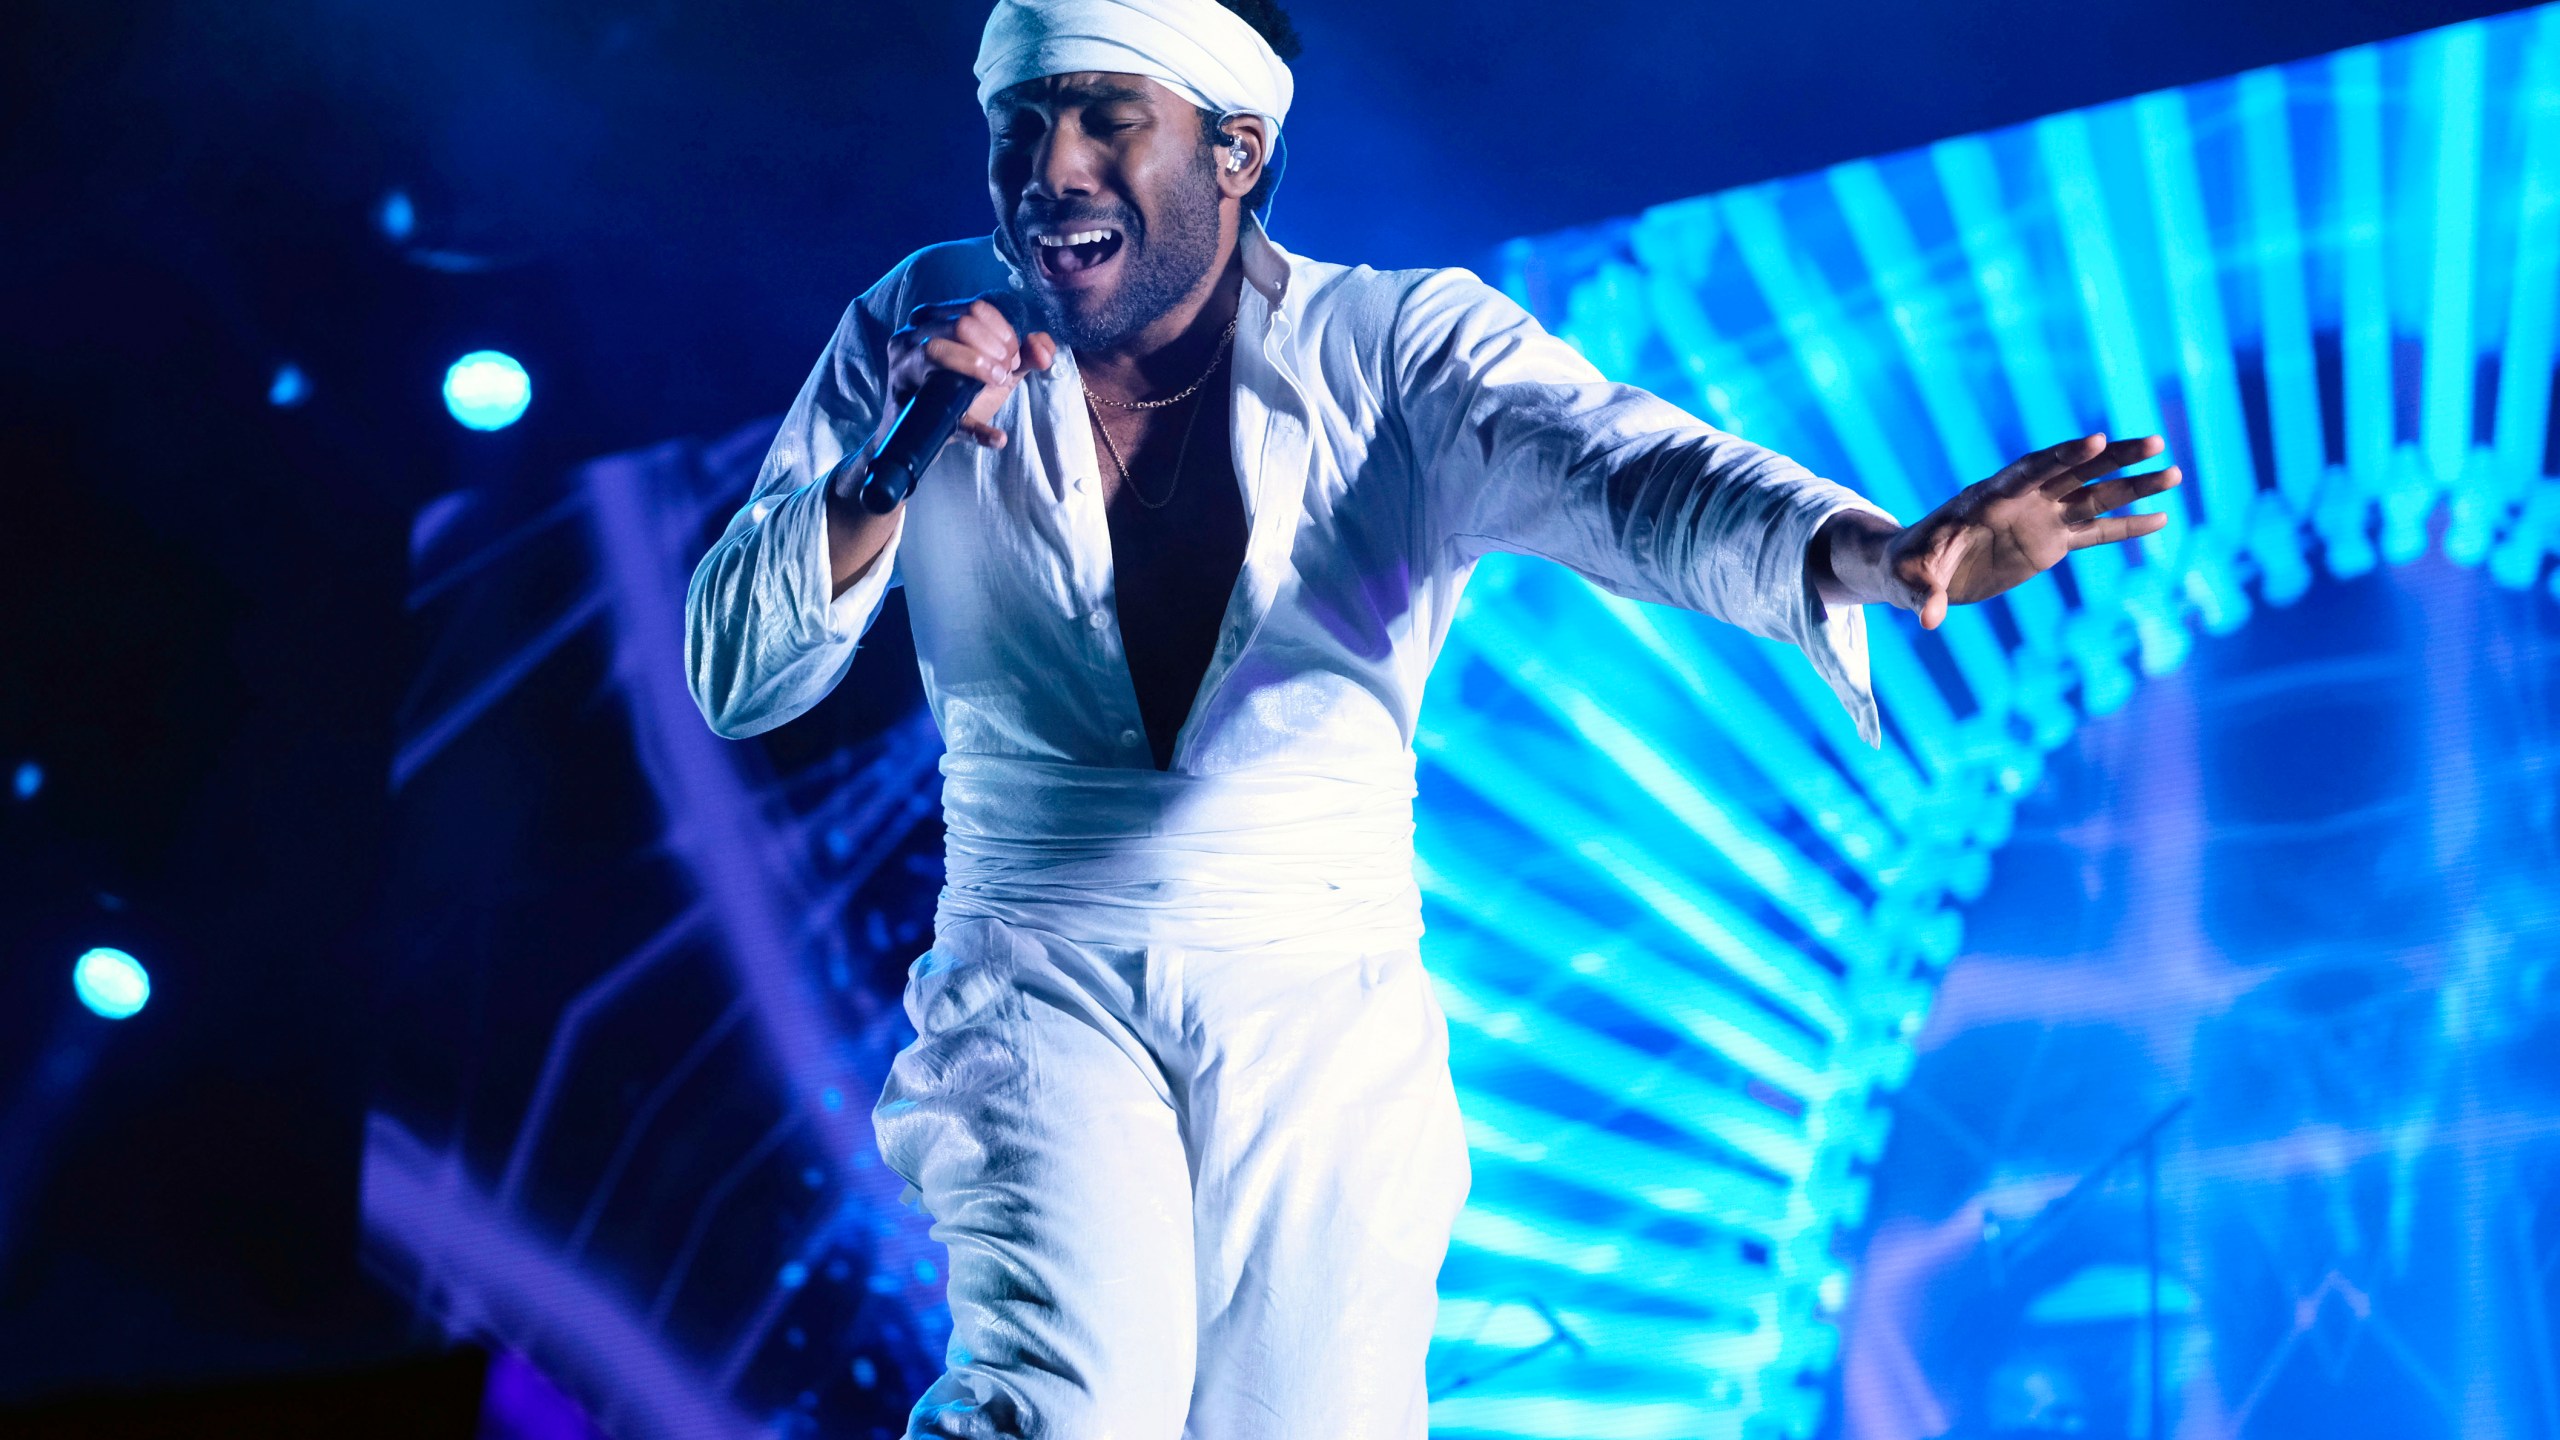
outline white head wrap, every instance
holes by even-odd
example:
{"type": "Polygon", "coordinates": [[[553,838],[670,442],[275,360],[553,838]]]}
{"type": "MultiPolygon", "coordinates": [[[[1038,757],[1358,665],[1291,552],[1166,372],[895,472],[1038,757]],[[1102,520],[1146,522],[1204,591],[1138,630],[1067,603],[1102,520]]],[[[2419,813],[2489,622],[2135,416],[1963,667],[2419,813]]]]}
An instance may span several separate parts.
{"type": "Polygon", "coordinates": [[[987,22],[975,68],[982,109],[1001,91],[1029,79],[1085,71],[1142,75],[1157,80],[1216,117],[1246,112],[1265,117],[1275,138],[1294,96],[1291,70],[1252,26],[1214,0],[999,0],[987,22]]]}

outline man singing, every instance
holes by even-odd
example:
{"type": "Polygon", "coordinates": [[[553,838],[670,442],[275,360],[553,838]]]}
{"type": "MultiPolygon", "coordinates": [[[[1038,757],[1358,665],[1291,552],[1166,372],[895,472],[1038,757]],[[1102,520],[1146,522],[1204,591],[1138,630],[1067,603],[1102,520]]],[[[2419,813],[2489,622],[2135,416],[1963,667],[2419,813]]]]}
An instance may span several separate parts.
{"type": "Polygon", "coordinates": [[[2024,458],[1907,528],[1845,488],[1602,375],[1505,297],[1462,270],[1375,272],[1291,256],[1256,219],[1291,98],[1296,36],[1272,0],[998,0],[974,68],[988,127],[993,236],[919,250],[855,301],[786,419],[749,498],[697,570],[688,600],[688,678],[714,730],[752,736],[802,714],[842,679],[889,586],[904,583],[923,680],[942,737],[948,871],[931,952],[913,965],[904,1003],[919,1035],[896,1059],[875,1115],[879,1145],[950,1250],[947,1367],[914,1408],[911,1436],[1116,1440],[1338,1440],[1423,1436],[1436,1277],[1469,1177],[1442,1016],[1418,958],[1419,898],[1411,867],[1414,726],[1425,683],[1475,561],[1495,549],[1551,558],[1616,594],[1698,610],[1800,647],[1875,742],[1861,605],[1884,601],[1936,625],[1948,606],[1997,595],[2080,548],[2154,532],[2166,517],[2105,514],[2177,483],[2177,471],[2098,480],[2160,447],[2090,435],[2024,458]],[[986,385],[907,503],[876,516],[858,502],[870,444],[937,367],[986,385]],[[1017,295],[1037,329],[1022,335],[986,293],[1017,295]]]}

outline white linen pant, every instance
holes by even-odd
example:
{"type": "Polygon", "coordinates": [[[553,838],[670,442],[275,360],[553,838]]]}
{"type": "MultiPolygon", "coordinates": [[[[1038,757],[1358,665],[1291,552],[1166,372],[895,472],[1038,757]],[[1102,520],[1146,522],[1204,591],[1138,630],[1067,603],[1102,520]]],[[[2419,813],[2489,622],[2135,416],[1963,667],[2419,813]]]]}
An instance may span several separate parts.
{"type": "Polygon", "coordinates": [[[874,1117],[883,1157],[915,1190],[948,1252],[952,1330],[944,1373],[915,1405],[909,1436],[1069,1440],[1423,1440],[1427,1433],[1424,1363],[1436,1312],[1436,1277],[1470,1179],[1441,1013],[1413,943],[1365,955],[1089,945],[993,917],[948,923],[911,971],[905,1002],[919,1037],[896,1058],[874,1117]]]}

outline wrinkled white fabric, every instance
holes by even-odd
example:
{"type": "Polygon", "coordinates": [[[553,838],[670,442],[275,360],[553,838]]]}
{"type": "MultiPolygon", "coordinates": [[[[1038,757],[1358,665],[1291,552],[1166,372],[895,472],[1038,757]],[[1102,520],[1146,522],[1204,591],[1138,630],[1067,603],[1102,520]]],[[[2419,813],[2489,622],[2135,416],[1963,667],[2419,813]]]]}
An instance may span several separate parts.
{"type": "Polygon", "coordinates": [[[945,923],[909,981],[906,1004],[919,1038],[896,1058],[874,1117],[881,1153],[914,1187],[948,1251],[952,1330],[944,1372],[916,1403],[908,1434],[919,1437],[1048,1437],[1052,1440],[1425,1440],[1425,1359],[1436,1311],[1435,1280],[1470,1173],[1447,1057],[1447,1027],[1415,948],[1235,952],[1080,944],[1045,930],[979,917],[945,923]]]}
{"type": "Polygon", "coordinates": [[[919,251],[857,301],[786,418],[748,501],[698,568],[688,599],[688,678],[714,729],[749,736],[798,716],[842,680],[889,587],[903,582],[927,696],[943,738],[948,870],[933,953],[917,964],[907,997],[920,1037],[900,1058],[878,1112],[882,1146],[953,1248],[951,1368],[916,1411],[915,1436],[1419,1437],[1430,1284],[1465,1177],[1439,1016],[1415,961],[1420,909],[1411,869],[1412,740],[1425,682],[1475,561],[1493,549],[1547,556],[1618,594],[1697,609],[1801,647],[1873,741],[1878,730],[1859,609],[1826,610],[1806,574],[1807,545],[1824,519],[1867,501],[1639,390],[1612,383],[1508,299],[1461,270],[1377,273],[1290,257],[1250,224],[1231,385],[1232,463],[1251,506],[1247,553],[1208,670],[1164,772],[1156,771],[1121,648],[1100,472],[1072,355],[1025,379],[994,417],[1012,438],[1001,451],[955,443],[927,471],[878,560],[832,597],[821,479],[882,415],[886,341],[915,305],[1005,286],[1008,272],[987,240],[919,251]],[[1187,1270],[1195,1304],[1168,1299],[1187,1270]]]}
{"type": "Polygon", "coordinates": [[[1294,79],[1287,65],[1249,23],[1213,0],[998,0],[985,26],[975,69],[981,108],[1008,87],[1045,76],[1089,72],[1144,75],[1165,84],[1195,106],[1220,117],[1245,112],[1265,116],[1276,138],[1293,99],[1294,79]]]}
{"type": "Polygon", "coordinates": [[[1410,759],[1340,772],[1270,768],[1207,776],[954,753],[943,760],[947,865],[937,922],[990,915],[1104,944],[1138,946],[1167,941],[1234,952],[1272,946],[1409,944],[1422,933],[1411,865],[1413,779],[1410,759]]]}

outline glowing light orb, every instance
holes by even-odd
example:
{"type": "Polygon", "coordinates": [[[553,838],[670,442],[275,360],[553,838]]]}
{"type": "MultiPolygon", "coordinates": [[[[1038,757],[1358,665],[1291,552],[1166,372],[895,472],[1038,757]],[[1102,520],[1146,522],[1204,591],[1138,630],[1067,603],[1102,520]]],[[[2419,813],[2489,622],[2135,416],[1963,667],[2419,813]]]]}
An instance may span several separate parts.
{"type": "Polygon", "coordinates": [[[41,765],[32,760],[21,761],[15,770],[12,783],[14,793],[21,801],[31,799],[41,790],[45,780],[45,773],[41,765]]]}
{"type": "Polygon", "coordinates": [[[150,995],[150,979],[141,964],[125,951],[100,946],[80,955],[73,968],[73,986],[81,1002],[96,1015],[113,1020],[126,1019],[143,1009],[150,995]]]}
{"type": "Polygon", "coordinates": [[[520,362],[501,352],[486,349],[464,355],[450,366],[443,382],[443,394],[448,410],[459,423],[474,430],[495,431],[515,423],[530,405],[531,389],[529,376],[520,362]]]}
{"type": "Polygon", "coordinates": [[[276,408],[291,408],[297,406],[308,397],[310,389],[308,377],[298,365],[288,362],[279,366],[273,376],[268,394],[269,403],[276,408]]]}
{"type": "Polygon", "coordinates": [[[407,241],[416,229],[416,212],[412,199],[403,191],[395,190],[388,193],[379,204],[375,214],[376,223],[386,238],[396,243],[407,241]]]}

